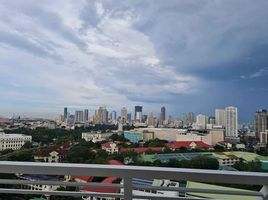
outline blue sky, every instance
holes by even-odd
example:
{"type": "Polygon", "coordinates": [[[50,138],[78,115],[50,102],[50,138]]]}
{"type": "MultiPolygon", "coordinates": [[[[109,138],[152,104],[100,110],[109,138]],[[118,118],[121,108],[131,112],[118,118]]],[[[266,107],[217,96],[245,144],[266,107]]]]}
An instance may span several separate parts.
{"type": "Polygon", "coordinates": [[[75,1],[71,0],[45,1],[28,0],[24,1],[16,1],[0,0],[0,116],[9,116],[15,113],[30,116],[52,117],[62,112],[64,105],[74,109],[88,108],[92,111],[100,105],[106,105],[109,110],[120,110],[124,105],[132,111],[135,105],[143,105],[145,112],[153,111],[156,115],[164,104],[169,114],[180,116],[189,111],[206,114],[213,115],[214,109],[232,105],[239,107],[239,119],[243,122],[252,120],[257,109],[268,108],[268,0],[262,0],[156,0],[152,1],[146,0],[102,0],[96,1],[88,0],[75,1]]]}

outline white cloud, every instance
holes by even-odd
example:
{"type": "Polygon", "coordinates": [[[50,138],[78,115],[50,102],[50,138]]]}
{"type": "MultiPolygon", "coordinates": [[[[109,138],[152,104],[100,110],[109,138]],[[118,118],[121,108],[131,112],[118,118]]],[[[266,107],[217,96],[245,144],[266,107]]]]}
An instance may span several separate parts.
{"type": "MultiPolygon", "coordinates": [[[[9,78],[0,80],[0,84],[4,82],[11,88],[6,89],[2,87],[0,92],[6,95],[5,100],[11,99],[26,103],[50,103],[52,109],[59,106],[71,105],[81,106],[105,104],[117,109],[123,105],[133,106],[137,103],[158,102],[162,104],[169,102],[176,102],[179,95],[194,94],[207,85],[206,81],[188,72],[194,69],[212,67],[229,62],[238,58],[250,50],[254,42],[267,41],[267,27],[262,26],[268,19],[266,10],[256,4],[252,5],[249,1],[224,5],[226,1],[213,1],[209,0],[200,2],[186,0],[178,1],[157,1],[153,3],[149,1],[81,1],[77,2],[66,0],[41,2],[32,0],[15,3],[11,1],[4,0],[0,7],[0,77],[9,78]],[[256,30],[251,28],[256,19],[264,20],[256,24],[256,30]],[[254,12],[256,16],[254,20],[247,18],[254,12]]],[[[259,71],[247,77],[255,78],[266,71],[259,71]]],[[[268,4],[264,2],[264,7],[268,4]]]]}
{"type": "Polygon", "coordinates": [[[252,73],[253,74],[245,75],[241,75],[240,78],[243,79],[252,79],[268,75],[268,67],[263,67],[265,68],[262,68],[257,71],[252,73]]]}

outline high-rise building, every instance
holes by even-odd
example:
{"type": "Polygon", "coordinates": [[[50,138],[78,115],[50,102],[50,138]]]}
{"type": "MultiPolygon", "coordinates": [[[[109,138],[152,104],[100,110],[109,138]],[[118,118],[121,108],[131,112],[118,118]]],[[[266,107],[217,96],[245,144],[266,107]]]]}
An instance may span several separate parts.
{"type": "Polygon", "coordinates": [[[110,115],[110,117],[112,121],[116,121],[117,117],[117,115],[116,111],[112,111],[110,115]]]}
{"type": "Polygon", "coordinates": [[[135,121],[138,122],[142,122],[142,106],[135,106],[135,121]]]}
{"type": "Polygon", "coordinates": [[[194,114],[193,112],[189,112],[187,115],[186,119],[186,123],[189,125],[194,123],[195,119],[194,114]]]}
{"type": "Polygon", "coordinates": [[[210,124],[214,125],[216,122],[215,117],[209,117],[209,124],[210,124]]]}
{"type": "Polygon", "coordinates": [[[149,116],[146,115],[142,115],[142,123],[145,123],[147,121],[147,117],[149,116]]]}
{"type": "Polygon", "coordinates": [[[127,119],[127,110],[124,106],[121,110],[121,119],[122,123],[125,123],[127,119]]]}
{"type": "Polygon", "coordinates": [[[225,122],[226,124],[225,119],[225,109],[216,109],[215,112],[215,119],[216,125],[218,125],[225,126],[225,122]]]}
{"type": "Polygon", "coordinates": [[[84,121],[83,116],[84,118],[83,114],[83,111],[75,111],[75,122],[83,122],[84,121]]]}
{"type": "Polygon", "coordinates": [[[98,111],[99,121],[100,124],[107,124],[108,122],[108,112],[106,108],[107,107],[99,107],[98,111]]]}
{"type": "Polygon", "coordinates": [[[256,112],[255,117],[255,129],[256,137],[259,138],[260,138],[260,133],[262,132],[266,132],[264,131],[268,130],[268,114],[267,110],[263,109],[264,110],[260,110],[256,112]]]}
{"type": "Polygon", "coordinates": [[[159,124],[162,125],[163,125],[166,118],[166,110],[164,106],[160,108],[162,109],[161,110],[159,118],[159,124]]]}
{"type": "Polygon", "coordinates": [[[88,109],[85,109],[84,112],[84,119],[83,117],[84,122],[87,122],[89,119],[89,113],[88,109]]]}
{"type": "Polygon", "coordinates": [[[73,115],[69,113],[68,112],[68,116],[67,120],[68,118],[67,123],[70,124],[74,124],[75,122],[75,115],[73,115]]]}
{"type": "Polygon", "coordinates": [[[208,116],[200,114],[199,113],[196,117],[196,123],[200,128],[205,129],[206,129],[206,125],[208,124],[208,116]]]}
{"type": "Polygon", "coordinates": [[[238,136],[238,109],[235,107],[230,106],[225,108],[225,133],[226,137],[235,138],[239,137],[238,136]]]}
{"type": "Polygon", "coordinates": [[[268,130],[264,131],[266,132],[260,132],[259,137],[260,135],[260,143],[263,144],[268,144],[268,130]]]}
{"type": "Polygon", "coordinates": [[[132,119],[131,118],[131,113],[128,113],[127,116],[127,123],[129,123],[130,124],[132,119]]]}
{"type": "Polygon", "coordinates": [[[147,125],[150,126],[154,126],[154,120],[153,113],[151,112],[148,113],[147,121],[147,125]]]}
{"type": "Polygon", "coordinates": [[[64,109],[64,116],[63,114],[64,118],[64,122],[67,122],[68,118],[67,120],[67,116],[68,110],[66,106],[64,109]]]}

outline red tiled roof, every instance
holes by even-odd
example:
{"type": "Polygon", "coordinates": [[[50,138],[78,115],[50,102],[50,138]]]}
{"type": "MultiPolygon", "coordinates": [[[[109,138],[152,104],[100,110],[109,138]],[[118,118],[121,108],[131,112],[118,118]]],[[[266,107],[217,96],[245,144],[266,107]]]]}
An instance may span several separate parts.
{"type": "Polygon", "coordinates": [[[172,149],[184,147],[191,147],[191,144],[194,144],[192,143],[196,144],[196,147],[201,148],[210,148],[211,146],[207,144],[202,141],[174,141],[176,142],[171,142],[167,144],[168,147],[172,149]]]}
{"type": "MultiPolygon", "coordinates": [[[[118,193],[119,191],[119,189],[118,188],[114,188],[100,187],[85,187],[80,189],[83,191],[97,192],[104,193],[118,193]]],[[[120,178],[116,177],[109,177],[105,179],[100,183],[112,184],[120,180],[120,178]]]]}
{"type": "Polygon", "coordinates": [[[48,157],[51,152],[56,151],[61,156],[62,156],[66,155],[68,148],[69,150],[72,146],[72,144],[70,143],[65,143],[61,144],[55,145],[45,148],[41,149],[37,151],[36,156],[41,157],[48,157]]]}
{"type": "Polygon", "coordinates": [[[79,179],[79,180],[87,182],[91,182],[92,181],[94,177],[92,176],[71,176],[71,179],[79,179]]]}
{"type": "Polygon", "coordinates": [[[102,147],[106,148],[110,148],[110,143],[106,143],[102,144],[102,147]]]}
{"type": "Polygon", "coordinates": [[[116,160],[110,160],[109,159],[108,164],[113,165],[124,165],[124,163],[120,161],[116,160]]]}
{"type": "Polygon", "coordinates": [[[125,148],[122,148],[121,147],[120,152],[125,152],[129,150],[132,150],[137,153],[144,153],[148,151],[153,151],[157,152],[159,151],[163,151],[164,147],[136,147],[138,148],[129,149],[125,148]]]}

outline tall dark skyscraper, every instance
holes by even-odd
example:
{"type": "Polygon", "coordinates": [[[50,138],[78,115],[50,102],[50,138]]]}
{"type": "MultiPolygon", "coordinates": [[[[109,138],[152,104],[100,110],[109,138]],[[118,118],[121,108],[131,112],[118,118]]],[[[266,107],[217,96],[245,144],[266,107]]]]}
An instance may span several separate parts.
{"type": "Polygon", "coordinates": [[[85,123],[86,122],[87,122],[89,118],[88,119],[89,114],[87,113],[89,113],[88,109],[85,109],[84,112],[84,118],[83,118],[85,123]]]}
{"type": "Polygon", "coordinates": [[[68,110],[66,106],[64,109],[64,120],[66,123],[67,120],[68,110]]]}
{"type": "Polygon", "coordinates": [[[259,138],[260,138],[260,133],[262,132],[266,132],[264,131],[268,130],[268,114],[267,110],[263,109],[264,110],[260,110],[256,112],[255,119],[255,129],[256,137],[259,138]]]}
{"type": "Polygon", "coordinates": [[[142,122],[142,106],[135,106],[135,121],[138,122],[142,122]]]}
{"type": "Polygon", "coordinates": [[[127,116],[127,123],[131,123],[131,113],[128,113],[127,116]]]}
{"type": "Polygon", "coordinates": [[[163,107],[161,107],[161,110],[159,118],[159,124],[162,125],[163,125],[166,118],[166,109],[163,105],[163,107]]]}
{"type": "Polygon", "coordinates": [[[186,120],[187,125],[190,125],[194,123],[195,117],[193,112],[189,112],[187,115],[186,120]]]}

